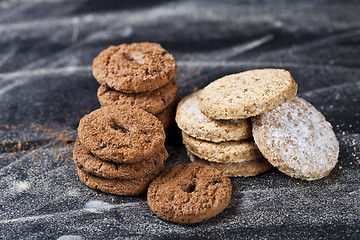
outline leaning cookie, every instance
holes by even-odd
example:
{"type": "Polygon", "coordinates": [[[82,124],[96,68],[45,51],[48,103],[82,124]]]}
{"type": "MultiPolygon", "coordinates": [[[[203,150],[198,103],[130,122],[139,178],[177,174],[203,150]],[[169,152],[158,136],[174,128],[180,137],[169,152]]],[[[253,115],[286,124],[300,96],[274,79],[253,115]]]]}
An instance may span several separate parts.
{"type": "Polygon", "coordinates": [[[147,195],[148,204],[151,209],[159,218],[181,224],[191,224],[201,222],[214,216],[222,212],[229,204],[231,197],[231,193],[232,189],[230,179],[216,169],[209,166],[205,166],[195,163],[190,164],[185,164],[177,165],[167,170],[158,177],[150,184],[147,195]]]}
{"type": "Polygon", "coordinates": [[[194,154],[200,158],[204,159],[211,162],[230,163],[239,163],[257,159],[262,156],[253,139],[247,139],[239,141],[230,141],[217,143],[196,139],[182,132],[183,140],[184,145],[194,154]]]}
{"type": "Polygon", "coordinates": [[[199,95],[201,94],[202,90],[191,94],[180,101],[178,105],[175,119],[179,128],[184,132],[189,135],[195,138],[208,141],[217,142],[227,141],[234,140],[240,140],[248,138],[252,136],[251,129],[251,124],[250,119],[230,120],[214,120],[207,117],[200,111],[199,106],[199,95]]]}
{"type": "Polygon", "coordinates": [[[110,89],[106,86],[102,85],[98,88],[97,95],[101,106],[105,106],[115,104],[126,104],[138,107],[146,111],[155,115],[162,111],[171,104],[176,96],[177,86],[175,80],[172,80],[171,82],[164,86],[153,91],[146,92],[142,93],[126,93],[110,89]]]}
{"type": "Polygon", "coordinates": [[[110,179],[103,178],[87,173],[81,169],[77,168],[78,177],[84,184],[91,188],[95,190],[99,190],[106,193],[117,195],[128,195],[130,196],[135,195],[139,195],[145,192],[148,187],[149,183],[157,176],[149,174],[139,178],[130,180],[110,179]]]}
{"type": "Polygon", "coordinates": [[[142,43],[122,44],[118,46],[111,46],[107,49],[101,52],[93,61],[93,74],[97,81],[102,85],[106,85],[115,90],[131,93],[135,93],[151,91],[162,87],[171,82],[174,78],[177,71],[175,60],[172,55],[162,48],[160,44],[144,42],[142,43]]]}
{"type": "Polygon", "coordinates": [[[309,103],[299,97],[296,96],[287,102],[271,111],[252,118],[254,139],[257,145],[264,156],[271,164],[289,176],[306,180],[315,180],[327,176],[337,163],[339,151],[339,144],[330,123],[325,120],[324,116],[309,103]]]}
{"type": "Polygon", "coordinates": [[[251,70],[236,74],[226,76],[215,81],[206,86],[200,95],[200,99],[199,106],[201,111],[208,117],[214,119],[242,119],[257,115],[270,110],[282,104],[293,97],[297,91],[297,85],[289,72],[283,69],[259,69],[257,70],[251,70]]]}
{"type": "Polygon", "coordinates": [[[87,173],[100,177],[110,179],[132,179],[141,178],[147,174],[151,174],[156,175],[160,174],[164,170],[165,160],[169,156],[164,146],[160,151],[156,153],[148,159],[144,159],[138,163],[130,164],[115,163],[107,161],[103,161],[97,158],[84,148],[77,137],[73,151],[73,159],[77,167],[87,173]]]}
{"type": "Polygon", "coordinates": [[[249,161],[240,163],[220,163],[210,162],[199,158],[188,150],[187,152],[189,157],[192,162],[198,163],[202,165],[208,165],[217,169],[222,172],[227,176],[232,177],[246,177],[255,176],[265,172],[271,169],[272,165],[263,157],[258,158],[254,160],[249,161]]]}

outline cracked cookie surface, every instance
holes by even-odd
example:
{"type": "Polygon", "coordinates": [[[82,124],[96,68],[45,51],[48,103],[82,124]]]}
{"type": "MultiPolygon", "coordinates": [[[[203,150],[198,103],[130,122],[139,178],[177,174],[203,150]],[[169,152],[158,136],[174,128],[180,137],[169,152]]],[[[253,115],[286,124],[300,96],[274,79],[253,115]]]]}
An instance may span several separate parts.
{"type": "Polygon", "coordinates": [[[149,158],[155,153],[160,151],[164,145],[165,139],[165,133],[162,123],[153,115],[137,107],[125,105],[110,105],[96,110],[84,116],[80,121],[78,129],[78,137],[83,146],[90,152],[100,159],[121,163],[134,163],[149,158]]]}
{"type": "Polygon", "coordinates": [[[112,89],[129,93],[135,93],[151,91],[166,85],[175,77],[177,70],[175,60],[172,55],[162,48],[160,44],[154,43],[144,42],[142,43],[123,44],[116,46],[111,46],[105,50],[104,50],[93,60],[93,74],[94,76],[100,84],[109,86],[112,89]]]}

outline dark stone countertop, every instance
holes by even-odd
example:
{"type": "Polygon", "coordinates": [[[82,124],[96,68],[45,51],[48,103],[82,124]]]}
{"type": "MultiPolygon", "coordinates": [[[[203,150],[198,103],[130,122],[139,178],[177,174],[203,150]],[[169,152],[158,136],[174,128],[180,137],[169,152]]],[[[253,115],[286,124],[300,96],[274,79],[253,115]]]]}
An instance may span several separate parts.
{"type": "MultiPolygon", "coordinates": [[[[190,238],[217,239],[221,238],[236,239],[290,238],[321,239],[360,239],[360,155],[359,150],[360,134],[360,3],[356,1],[237,1],[233,0],[221,1],[209,0],[195,1],[133,1],[9,0],[0,2],[0,235],[0,239],[149,239],[190,238]],[[232,178],[233,194],[230,205],[224,212],[208,221],[191,226],[184,226],[162,221],[152,214],[147,204],[145,196],[133,197],[114,196],[89,189],[77,179],[75,166],[72,160],[72,148],[79,120],[85,114],[99,107],[96,95],[98,84],[91,74],[91,60],[102,50],[111,44],[149,41],[161,43],[177,60],[179,71],[177,78],[179,93],[182,97],[224,75],[250,69],[272,67],[290,70],[299,85],[299,95],[317,107],[332,124],[340,144],[339,162],[329,176],[321,180],[310,182],[290,178],[276,170],[251,178],[232,178]]],[[[166,146],[170,154],[168,166],[188,160],[179,133],[175,131],[168,140],[166,146]]]]}

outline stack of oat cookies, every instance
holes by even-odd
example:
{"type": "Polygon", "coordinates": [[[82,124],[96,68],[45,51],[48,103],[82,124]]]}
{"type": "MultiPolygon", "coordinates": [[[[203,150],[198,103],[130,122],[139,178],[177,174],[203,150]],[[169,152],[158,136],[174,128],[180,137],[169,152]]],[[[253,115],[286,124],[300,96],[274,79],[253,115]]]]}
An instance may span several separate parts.
{"type": "Polygon", "coordinates": [[[163,171],[166,159],[168,154],[164,146],[165,138],[165,134],[164,129],[160,121],[153,115],[137,107],[124,105],[111,105],[109,106],[100,108],[83,117],[80,121],[78,129],[78,136],[73,151],[73,159],[77,167],[79,179],[91,188],[108,193],[119,195],[136,195],[144,193],[152,180],[163,171]]]}
{"type": "Polygon", "coordinates": [[[171,124],[175,114],[176,105],[178,101],[177,92],[177,85],[175,81],[175,77],[177,70],[176,63],[172,55],[160,46],[160,44],[144,42],[142,43],[122,44],[118,46],[111,46],[99,54],[93,61],[93,75],[101,85],[98,90],[97,95],[101,106],[116,105],[120,105],[125,104],[139,107],[148,112],[156,116],[163,124],[166,130],[171,124]]]}
{"type": "Polygon", "coordinates": [[[210,164],[222,170],[230,176],[246,176],[255,175],[268,169],[273,165],[289,176],[307,180],[316,180],[328,175],[338,161],[339,145],[330,123],[311,104],[296,96],[297,85],[289,72],[283,69],[259,69],[226,76],[211,83],[202,90],[187,97],[179,103],[176,118],[179,128],[183,130],[183,141],[193,161],[199,161],[204,164],[210,164]],[[262,155],[270,162],[263,159],[254,161],[262,155]],[[252,136],[254,140],[250,139],[242,140],[252,136]],[[238,170],[245,168],[246,172],[238,170]],[[256,161],[262,162],[255,165],[256,161]],[[247,173],[250,168],[252,173],[247,173]]]}
{"type": "Polygon", "coordinates": [[[182,99],[179,103],[175,119],[179,127],[182,131],[183,141],[188,151],[189,156],[192,161],[207,165],[210,165],[222,171],[228,176],[254,176],[270,169],[271,165],[262,156],[252,137],[250,118],[231,120],[218,120],[208,117],[202,113],[199,107],[199,98],[204,90],[200,90],[182,99]]]}

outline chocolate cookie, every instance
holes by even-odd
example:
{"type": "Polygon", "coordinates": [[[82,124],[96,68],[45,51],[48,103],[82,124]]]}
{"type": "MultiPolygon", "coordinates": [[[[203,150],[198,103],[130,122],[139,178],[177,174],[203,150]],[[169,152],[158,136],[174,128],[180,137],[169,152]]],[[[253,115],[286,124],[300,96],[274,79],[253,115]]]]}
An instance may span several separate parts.
{"type": "Polygon", "coordinates": [[[165,134],[164,129],[160,121],[153,115],[137,107],[125,105],[110,105],[96,110],[83,117],[80,121],[78,129],[78,136],[80,141],[85,148],[97,157],[103,160],[107,160],[119,163],[133,163],[148,159],[163,148],[165,140],[165,134]]]}
{"type": "Polygon", "coordinates": [[[255,142],[266,159],[274,166],[289,176],[306,180],[314,180],[322,178],[328,175],[335,166],[338,160],[339,150],[339,145],[332,127],[330,123],[326,121],[325,117],[309,103],[299,97],[296,96],[287,102],[271,111],[252,118],[253,126],[253,134],[255,142]]]}
{"type": "Polygon", "coordinates": [[[84,184],[93,189],[102,191],[106,193],[118,195],[138,195],[144,193],[148,187],[149,183],[157,176],[149,174],[141,178],[130,180],[111,179],[107,179],[95,176],[84,171],[78,168],[77,169],[78,177],[84,184]]]}
{"type": "Polygon", "coordinates": [[[168,129],[173,123],[175,118],[176,109],[178,101],[179,103],[179,98],[180,97],[176,96],[170,105],[167,107],[161,112],[156,115],[155,116],[160,120],[164,127],[164,129],[168,129]]]}
{"type": "Polygon", "coordinates": [[[102,85],[98,88],[97,94],[99,101],[102,106],[105,106],[113,104],[126,104],[139,107],[146,111],[155,115],[159,113],[169,106],[176,96],[177,88],[176,82],[173,80],[168,84],[155,90],[147,92],[134,94],[135,93],[126,93],[110,89],[108,86],[102,85]]]}
{"type": "Polygon", "coordinates": [[[177,70],[175,61],[172,55],[162,48],[160,44],[144,42],[142,43],[122,44],[118,46],[111,46],[107,49],[101,52],[93,61],[93,74],[94,76],[100,84],[109,86],[112,89],[124,92],[133,93],[151,91],[166,85],[175,77],[177,70]]]}
{"type": "Polygon", "coordinates": [[[158,152],[149,158],[134,164],[128,164],[114,163],[100,160],[93,155],[83,147],[78,139],[76,139],[75,144],[73,151],[73,159],[77,167],[82,170],[88,173],[96,176],[105,178],[110,179],[133,179],[140,178],[147,174],[159,175],[164,169],[165,161],[168,156],[165,146],[158,152]]]}
{"type": "Polygon", "coordinates": [[[209,166],[203,166],[196,163],[186,164],[177,165],[167,170],[158,177],[150,184],[147,195],[148,203],[151,209],[159,218],[170,221],[182,224],[191,224],[201,222],[214,216],[222,212],[229,204],[231,197],[232,188],[230,179],[216,169],[209,166]]]}

